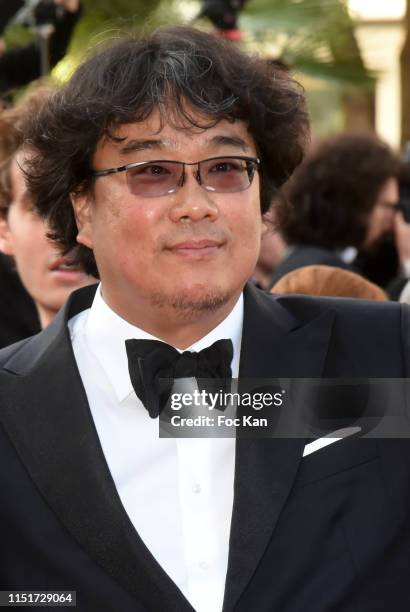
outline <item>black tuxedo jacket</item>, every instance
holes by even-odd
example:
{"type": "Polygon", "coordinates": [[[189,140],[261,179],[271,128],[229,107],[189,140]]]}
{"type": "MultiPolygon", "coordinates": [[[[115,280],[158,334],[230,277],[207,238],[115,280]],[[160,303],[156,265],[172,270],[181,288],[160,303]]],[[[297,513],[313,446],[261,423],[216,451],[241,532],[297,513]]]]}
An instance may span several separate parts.
{"type": "MultiPolygon", "coordinates": [[[[75,293],[50,327],[38,335],[0,351],[0,590],[77,590],[77,609],[82,612],[192,612],[191,606],[148,551],[132,525],[122,505],[106,463],[92,419],[67,332],[66,319],[90,305],[94,289],[87,288],[75,293]]],[[[237,440],[233,512],[224,611],[251,612],[406,611],[410,610],[410,535],[409,530],[410,490],[410,441],[349,438],[302,458],[304,439],[237,440]]],[[[249,286],[245,292],[245,313],[240,366],[241,377],[406,377],[409,366],[409,311],[396,304],[302,297],[271,297],[249,286]]]]}

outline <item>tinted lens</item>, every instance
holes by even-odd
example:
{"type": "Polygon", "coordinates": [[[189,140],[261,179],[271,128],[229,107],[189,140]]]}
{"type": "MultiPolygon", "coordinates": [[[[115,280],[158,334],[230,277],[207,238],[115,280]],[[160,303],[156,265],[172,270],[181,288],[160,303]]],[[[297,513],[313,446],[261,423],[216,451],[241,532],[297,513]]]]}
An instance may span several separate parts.
{"type": "Polygon", "coordinates": [[[129,189],[132,194],[147,197],[157,197],[175,191],[180,181],[183,171],[183,164],[179,162],[165,161],[153,161],[132,167],[127,169],[126,173],[129,189]]]}
{"type": "Polygon", "coordinates": [[[237,158],[217,158],[219,159],[207,160],[200,163],[200,174],[202,186],[208,190],[222,193],[225,192],[236,192],[244,190],[250,186],[254,171],[255,165],[251,162],[237,158]]]}

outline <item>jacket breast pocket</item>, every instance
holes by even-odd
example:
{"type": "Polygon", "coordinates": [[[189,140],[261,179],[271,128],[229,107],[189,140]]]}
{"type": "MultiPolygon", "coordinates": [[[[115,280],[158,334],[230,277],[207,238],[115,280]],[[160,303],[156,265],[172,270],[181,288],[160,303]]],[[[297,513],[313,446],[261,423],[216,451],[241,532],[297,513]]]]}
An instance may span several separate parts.
{"type": "Polygon", "coordinates": [[[296,480],[294,486],[296,488],[312,483],[363,464],[377,459],[379,455],[376,440],[372,439],[354,438],[345,438],[324,447],[302,458],[296,480]]]}

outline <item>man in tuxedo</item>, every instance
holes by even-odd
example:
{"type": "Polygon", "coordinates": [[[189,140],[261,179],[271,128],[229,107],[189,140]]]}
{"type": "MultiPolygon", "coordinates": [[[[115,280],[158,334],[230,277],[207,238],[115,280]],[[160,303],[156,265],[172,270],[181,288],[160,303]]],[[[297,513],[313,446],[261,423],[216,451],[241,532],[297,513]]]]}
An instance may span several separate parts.
{"type": "Polygon", "coordinates": [[[409,311],[400,305],[266,295],[247,283],[258,257],[263,214],[267,211],[274,192],[290,175],[301,159],[308,127],[302,92],[289,74],[202,32],[184,28],[159,30],[146,40],[124,40],[87,61],[27,127],[28,150],[26,164],[30,190],[39,212],[46,216],[63,251],[77,246],[76,257],[86,271],[100,277],[100,287],[76,292],[46,331],[0,352],[0,483],[0,581],[2,590],[75,590],[80,611],[265,612],[379,610],[408,610],[410,599],[407,576],[410,451],[408,440],[361,439],[351,436],[323,447],[319,439],[158,438],[158,375],[171,371],[175,378],[207,374],[248,378],[308,377],[403,377],[407,376],[409,311]]]}

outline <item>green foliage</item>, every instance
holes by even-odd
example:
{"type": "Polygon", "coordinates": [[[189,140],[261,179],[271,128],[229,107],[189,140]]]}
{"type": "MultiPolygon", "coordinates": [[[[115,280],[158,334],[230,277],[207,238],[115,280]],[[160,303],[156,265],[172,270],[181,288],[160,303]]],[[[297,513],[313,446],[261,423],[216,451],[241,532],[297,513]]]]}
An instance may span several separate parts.
{"type": "Polygon", "coordinates": [[[344,0],[250,0],[241,18],[242,28],[251,33],[253,38],[261,44],[275,45],[277,54],[285,62],[302,73],[344,84],[368,87],[373,85],[374,76],[364,65],[356,39],[353,25],[344,0]]]}
{"type": "Polygon", "coordinates": [[[93,41],[99,42],[104,39],[116,37],[122,33],[135,31],[139,30],[145,26],[160,3],[160,0],[117,0],[113,3],[112,0],[83,0],[84,10],[84,14],[73,38],[71,50],[77,55],[82,54],[88,47],[93,45],[93,41]]]}
{"type": "Polygon", "coordinates": [[[34,35],[29,29],[22,26],[14,26],[7,29],[4,35],[4,39],[8,48],[10,48],[26,44],[32,41],[34,37],[34,35]]]}
{"type": "Polygon", "coordinates": [[[88,50],[92,50],[105,41],[113,40],[124,34],[148,32],[161,25],[181,22],[176,5],[179,3],[160,0],[118,0],[114,3],[110,0],[83,0],[84,14],[77,27],[70,46],[70,52],[54,70],[54,76],[61,80],[65,80],[82,59],[88,50]]]}
{"type": "MultiPolygon", "coordinates": [[[[363,63],[354,33],[354,28],[346,7],[345,0],[249,0],[240,18],[241,28],[248,34],[245,44],[255,45],[271,56],[277,56],[299,72],[343,85],[366,87],[373,86],[374,75],[367,70],[363,63]]],[[[83,0],[84,14],[75,31],[69,53],[54,72],[56,78],[65,79],[89,49],[98,46],[103,40],[116,38],[123,33],[149,31],[160,25],[187,22],[199,9],[200,3],[195,0],[111,0],[83,0]]],[[[23,44],[33,37],[25,28],[9,28],[6,41],[11,44],[23,44]]],[[[209,29],[209,23],[203,19],[197,26],[209,29]]]]}
{"type": "MultiPolygon", "coordinates": [[[[75,31],[70,47],[70,52],[58,68],[57,74],[63,75],[66,71],[67,66],[74,67],[89,47],[93,47],[105,39],[118,37],[121,33],[141,31],[141,29],[149,28],[151,21],[154,28],[157,20],[153,21],[153,17],[161,3],[161,0],[109,0],[83,0],[83,15],[75,31]]],[[[10,47],[22,45],[34,39],[34,35],[29,29],[18,26],[14,26],[7,29],[5,36],[6,43],[10,47]]]]}

